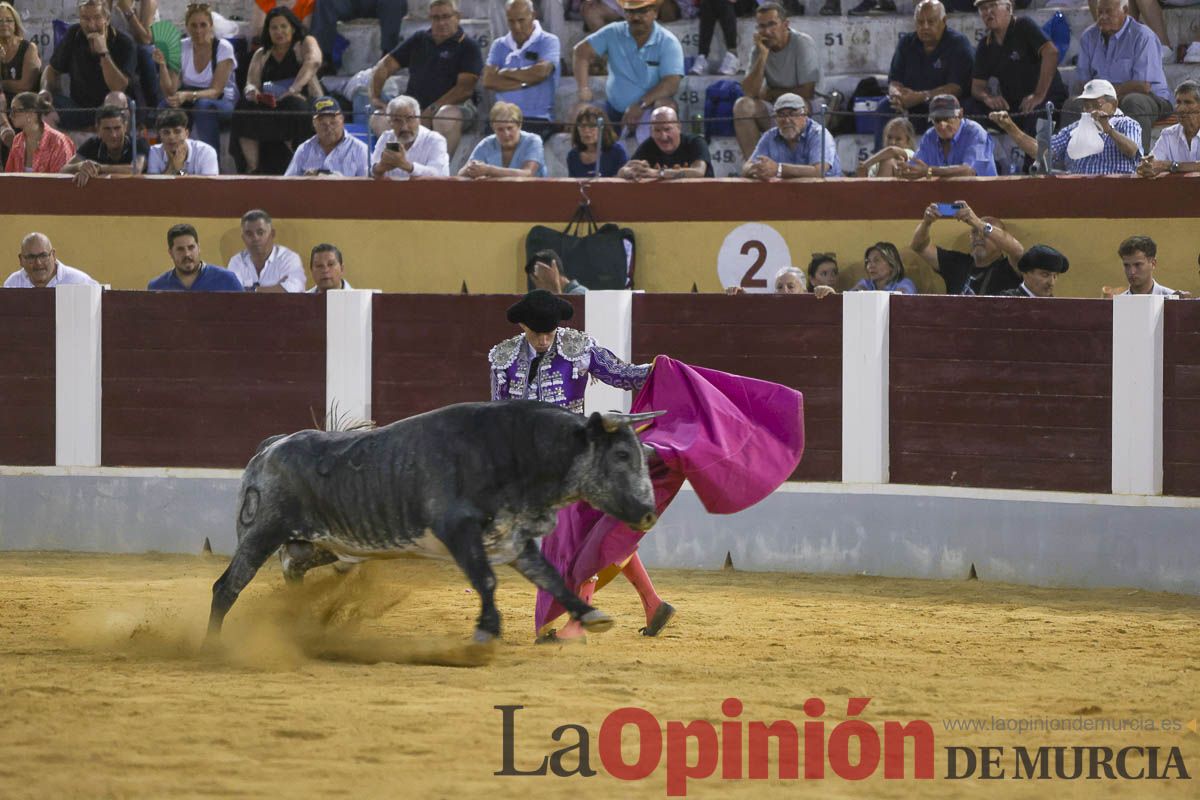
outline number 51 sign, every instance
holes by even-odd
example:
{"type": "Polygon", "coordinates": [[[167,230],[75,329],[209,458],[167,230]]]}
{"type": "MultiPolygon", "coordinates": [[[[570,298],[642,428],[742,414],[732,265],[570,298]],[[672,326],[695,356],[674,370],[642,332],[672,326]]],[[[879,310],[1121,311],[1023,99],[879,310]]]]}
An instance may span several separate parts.
{"type": "Polygon", "coordinates": [[[762,223],[746,223],[736,228],[726,236],[719,251],[717,265],[718,277],[723,287],[739,287],[744,291],[770,293],[774,291],[773,280],[775,274],[780,268],[793,265],[787,244],[780,233],[770,226],[762,223]]]}

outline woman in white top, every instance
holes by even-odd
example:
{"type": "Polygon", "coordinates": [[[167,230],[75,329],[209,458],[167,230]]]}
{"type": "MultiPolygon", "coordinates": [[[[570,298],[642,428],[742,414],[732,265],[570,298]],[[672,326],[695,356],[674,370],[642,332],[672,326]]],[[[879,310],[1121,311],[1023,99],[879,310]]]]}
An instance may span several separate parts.
{"type": "Polygon", "coordinates": [[[154,57],[159,66],[159,82],[164,98],[161,105],[176,108],[191,109],[193,138],[209,145],[215,150],[219,150],[219,132],[221,124],[229,122],[237,97],[235,77],[236,59],[232,45],[227,41],[215,37],[211,10],[207,4],[189,5],[185,22],[189,35],[181,41],[181,71],[177,73],[168,69],[162,52],[156,48],[154,57]]]}

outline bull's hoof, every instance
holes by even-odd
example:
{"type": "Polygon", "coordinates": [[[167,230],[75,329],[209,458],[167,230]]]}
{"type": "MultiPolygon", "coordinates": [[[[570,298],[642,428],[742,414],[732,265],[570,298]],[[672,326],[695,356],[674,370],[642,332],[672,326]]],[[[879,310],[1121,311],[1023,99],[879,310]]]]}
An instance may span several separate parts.
{"type": "Polygon", "coordinates": [[[582,616],[578,619],[583,626],[588,631],[597,633],[606,631],[612,627],[614,623],[613,619],[604,612],[597,609],[593,609],[582,616]]]}
{"type": "Polygon", "coordinates": [[[490,643],[496,639],[495,635],[483,629],[476,629],[472,641],[476,644],[485,645],[490,643]]]}

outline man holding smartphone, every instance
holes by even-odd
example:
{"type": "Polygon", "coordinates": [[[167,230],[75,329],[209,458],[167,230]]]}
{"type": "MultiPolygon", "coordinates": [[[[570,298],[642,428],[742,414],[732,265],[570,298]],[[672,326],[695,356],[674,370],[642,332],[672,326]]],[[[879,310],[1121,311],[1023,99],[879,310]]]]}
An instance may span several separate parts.
{"type": "Polygon", "coordinates": [[[448,177],[449,159],[446,139],[439,133],[421,125],[421,109],[415,98],[403,94],[391,100],[387,106],[387,118],[391,129],[384,132],[376,142],[371,158],[371,176],[378,179],[406,180],[411,177],[448,177]]]}
{"type": "Polygon", "coordinates": [[[1024,252],[1022,244],[1006,231],[1003,221],[992,217],[979,218],[963,200],[952,203],[933,203],[927,207],[920,223],[914,232],[910,248],[945,280],[947,295],[1000,295],[1021,285],[1022,277],[1016,266],[1024,252]],[[967,225],[971,229],[969,253],[937,247],[931,244],[930,229],[938,219],[954,219],[967,225]]]}

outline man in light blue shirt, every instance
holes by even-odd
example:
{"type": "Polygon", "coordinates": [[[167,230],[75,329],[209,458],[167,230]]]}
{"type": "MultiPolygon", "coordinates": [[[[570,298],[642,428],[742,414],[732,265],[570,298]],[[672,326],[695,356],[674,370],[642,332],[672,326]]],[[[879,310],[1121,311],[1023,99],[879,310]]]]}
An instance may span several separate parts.
{"type": "Polygon", "coordinates": [[[762,134],[750,158],[744,163],[742,176],[761,180],[818,177],[826,175],[841,176],[841,169],[834,136],[809,117],[806,101],[799,94],[785,93],[777,98],[774,105],[775,126],[762,134]]]}
{"type": "Polygon", "coordinates": [[[673,98],[683,76],[683,54],[680,42],[672,33],[657,23],[656,0],[620,0],[626,17],[626,22],[614,22],[595,32],[574,47],[573,61],[579,101],[586,104],[592,100],[592,93],[588,83],[589,65],[596,56],[608,55],[608,76],[606,84],[607,111],[611,120],[637,132],[639,142],[649,136],[649,114],[658,106],[668,105],[675,109],[673,98]]]}
{"type": "Polygon", "coordinates": [[[286,171],[285,176],[339,175],[349,177],[368,177],[370,168],[369,161],[370,153],[365,143],[345,133],[343,112],[334,97],[322,96],[313,103],[313,124],[317,134],[298,147],[286,171]]]}
{"type": "MultiPolygon", "coordinates": [[[[1147,27],[1127,14],[1127,0],[1098,0],[1096,23],[1086,29],[1081,36],[1077,74],[1080,84],[1099,78],[1110,82],[1116,88],[1120,111],[1139,123],[1142,133],[1141,143],[1143,151],[1149,151],[1151,130],[1155,121],[1172,113],[1172,94],[1167,82],[1162,64],[1158,37],[1147,27]]],[[[1063,124],[1077,120],[1081,107],[1077,100],[1070,100],[1064,106],[1063,124]]]]}
{"type": "Polygon", "coordinates": [[[960,103],[955,95],[943,94],[933,97],[929,104],[929,116],[932,126],[922,137],[913,158],[899,169],[902,178],[913,179],[940,177],[997,176],[994,160],[994,144],[985,129],[974,121],[964,119],[960,103]]]}
{"type": "Polygon", "coordinates": [[[554,101],[559,76],[560,44],[557,37],[544,31],[535,17],[531,0],[508,0],[505,10],[510,33],[493,41],[482,76],[483,86],[496,92],[497,99],[513,103],[520,107],[523,113],[525,130],[545,137],[551,133],[554,101]]]}

